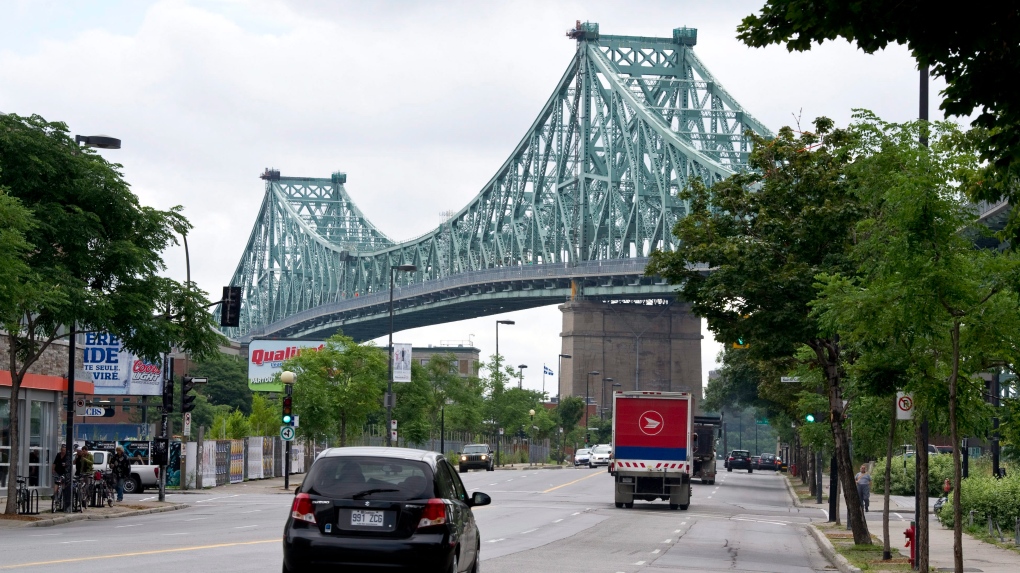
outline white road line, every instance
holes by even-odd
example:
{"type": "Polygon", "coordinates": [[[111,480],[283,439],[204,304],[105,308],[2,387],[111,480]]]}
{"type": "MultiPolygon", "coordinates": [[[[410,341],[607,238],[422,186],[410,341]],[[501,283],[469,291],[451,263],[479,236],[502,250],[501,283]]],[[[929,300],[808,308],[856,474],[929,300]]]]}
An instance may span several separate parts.
{"type": "Polygon", "coordinates": [[[576,516],[580,514],[580,512],[576,512],[572,514],[572,516],[576,516]]]}
{"type": "Polygon", "coordinates": [[[563,521],[562,517],[561,519],[554,520],[553,524],[554,523],[558,523],[563,521]]]}
{"type": "Polygon", "coordinates": [[[70,541],[60,542],[63,544],[68,544],[86,542],[96,542],[96,540],[72,540],[74,541],[70,541]]]}
{"type": "Polygon", "coordinates": [[[204,520],[209,518],[204,517],[200,517],[198,518],[194,518],[183,520],[187,522],[199,520],[204,520]]]}
{"type": "Polygon", "coordinates": [[[58,536],[63,534],[51,533],[53,534],[42,534],[30,535],[30,537],[35,537],[54,536],[58,536]]]}
{"type": "Polygon", "coordinates": [[[176,533],[173,533],[165,534],[165,536],[170,536],[185,535],[190,534],[187,532],[180,532],[176,533]]]}
{"type": "Polygon", "coordinates": [[[900,513],[895,513],[894,511],[894,515],[896,515],[901,521],[905,519],[904,518],[900,513]]]}
{"type": "Polygon", "coordinates": [[[828,514],[827,510],[821,509],[819,510],[822,511],[826,518],[828,519],[828,514]]]}
{"type": "Polygon", "coordinates": [[[489,483],[491,484],[487,484],[490,486],[497,485],[496,483],[489,483]]]}
{"type": "Polygon", "coordinates": [[[149,496],[151,497],[144,498],[139,501],[148,501],[154,499],[155,499],[159,496],[149,496]]]}
{"type": "Polygon", "coordinates": [[[658,549],[652,551],[653,554],[656,554],[660,553],[660,550],[658,549]]]}
{"type": "Polygon", "coordinates": [[[505,538],[497,538],[499,539],[494,539],[486,541],[488,543],[494,543],[499,542],[505,540],[505,538]]]}
{"type": "Polygon", "coordinates": [[[522,536],[524,534],[532,533],[531,532],[537,531],[537,527],[536,529],[532,529],[521,532],[522,536]]]}
{"type": "Polygon", "coordinates": [[[672,542],[672,539],[666,539],[666,540],[661,543],[663,543],[668,544],[672,542]]]}
{"type": "Polygon", "coordinates": [[[230,497],[236,497],[236,495],[234,496],[222,496],[204,499],[202,500],[197,500],[196,503],[201,503],[215,500],[220,499],[224,499],[230,497]]]}
{"type": "Polygon", "coordinates": [[[251,513],[263,511],[261,510],[255,509],[257,510],[253,510],[244,512],[239,512],[242,514],[246,514],[251,513]]]}
{"type": "Polygon", "coordinates": [[[134,527],[144,525],[142,524],[130,524],[126,525],[117,526],[114,528],[121,528],[134,527]]]}
{"type": "Polygon", "coordinates": [[[633,563],[636,565],[641,565],[645,564],[645,561],[642,561],[644,560],[633,563]]]}
{"type": "Polygon", "coordinates": [[[678,529],[674,530],[674,533],[680,533],[681,531],[681,529],[678,529]]]}
{"type": "Polygon", "coordinates": [[[706,499],[711,499],[713,496],[712,495],[708,495],[706,499]]]}
{"type": "Polygon", "coordinates": [[[234,527],[235,529],[250,528],[258,527],[258,525],[248,525],[246,526],[240,526],[234,527]]]}

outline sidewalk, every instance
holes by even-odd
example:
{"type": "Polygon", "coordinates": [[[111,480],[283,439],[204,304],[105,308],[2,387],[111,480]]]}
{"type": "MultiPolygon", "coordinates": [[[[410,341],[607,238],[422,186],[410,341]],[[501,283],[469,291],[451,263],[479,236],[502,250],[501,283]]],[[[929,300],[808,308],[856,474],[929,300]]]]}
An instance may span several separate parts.
{"type": "MultiPolygon", "coordinates": [[[[962,539],[965,571],[989,573],[1015,573],[1020,570],[1020,554],[979,540],[963,532],[962,539]]],[[[953,530],[943,527],[933,514],[929,514],[929,562],[932,568],[938,571],[954,571],[953,540],[953,530]]],[[[905,539],[903,533],[913,518],[914,506],[914,497],[890,496],[890,547],[897,549],[902,557],[909,557],[909,549],[904,547],[905,539]],[[899,521],[892,513],[899,513],[906,521],[899,521]]],[[[883,495],[873,490],[871,499],[873,510],[866,514],[870,533],[882,544],[882,513],[883,495]]],[[[802,503],[794,498],[794,504],[799,507],[814,508],[828,510],[828,504],[802,503]]],[[[829,489],[829,477],[823,474],[823,494],[827,496],[829,489]]],[[[841,520],[845,527],[845,506],[841,503],[841,520]]],[[[934,505],[936,498],[929,498],[929,512],[934,505]]],[[[795,481],[799,484],[799,477],[788,476],[791,484],[795,481]]],[[[795,498],[792,488],[790,490],[791,496],[795,498]]]]}
{"type": "Polygon", "coordinates": [[[120,503],[115,503],[113,507],[89,508],[79,513],[51,513],[50,506],[50,499],[40,500],[40,513],[36,515],[15,515],[9,516],[0,512],[0,530],[21,527],[45,527],[77,521],[117,518],[173,511],[190,507],[187,504],[149,501],[127,501],[120,503]]]}

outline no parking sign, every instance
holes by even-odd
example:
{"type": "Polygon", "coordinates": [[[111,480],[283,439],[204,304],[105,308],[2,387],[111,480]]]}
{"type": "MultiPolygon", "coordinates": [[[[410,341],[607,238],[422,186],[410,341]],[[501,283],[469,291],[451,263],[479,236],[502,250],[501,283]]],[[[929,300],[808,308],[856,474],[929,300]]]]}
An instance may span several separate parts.
{"type": "Polygon", "coordinates": [[[914,400],[911,393],[897,392],[897,420],[911,420],[914,408],[914,400]]]}

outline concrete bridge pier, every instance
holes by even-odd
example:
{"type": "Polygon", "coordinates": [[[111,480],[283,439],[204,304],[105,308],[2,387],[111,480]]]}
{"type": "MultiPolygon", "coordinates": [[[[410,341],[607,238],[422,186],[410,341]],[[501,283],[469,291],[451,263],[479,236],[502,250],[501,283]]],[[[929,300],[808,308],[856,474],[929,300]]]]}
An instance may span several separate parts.
{"type": "MultiPolygon", "coordinates": [[[[702,396],[701,342],[703,338],[700,318],[690,312],[690,305],[674,301],[658,301],[654,303],[622,302],[613,303],[578,300],[559,305],[563,318],[561,353],[573,356],[570,360],[563,360],[563,370],[559,389],[561,397],[574,396],[585,397],[587,383],[590,377],[589,396],[598,403],[597,408],[611,405],[612,382],[606,382],[603,396],[603,378],[610,378],[622,385],[620,390],[682,391],[693,393],[699,410],[702,396]],[[599,376],[588,376],[591,371],[600,371],[599,376]]],[[[593,406],[592,415],[600,411],[593,406]]]]}

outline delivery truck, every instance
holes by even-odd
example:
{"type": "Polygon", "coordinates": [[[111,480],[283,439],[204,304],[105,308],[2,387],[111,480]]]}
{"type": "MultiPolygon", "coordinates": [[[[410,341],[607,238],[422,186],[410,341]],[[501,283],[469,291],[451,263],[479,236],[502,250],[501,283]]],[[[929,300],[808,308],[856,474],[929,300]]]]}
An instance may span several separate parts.
{"type": "Polygon", "coordinates": [[[652,501],[661,500],[668,501],[670,509],[689,509],[692,492],[691,482],[693,453],[696,447],[697,437],[692,428],[694,406],[692,394],[684,392],[631,391],[614,393],[613,422],[613,461],[611,470],[614,476],[615,506],[631,508],[635,500],[652,501]]]}
{"type": "Polygon", "coordinates": [[[697,445],[693,457],[693,469],[692,476],[700,479],[702,484],[714,485],[716,476],[716,436],[721,430],[721,416],[705,416],[694,416],[694,432],[697,437],[697,445]]]}

